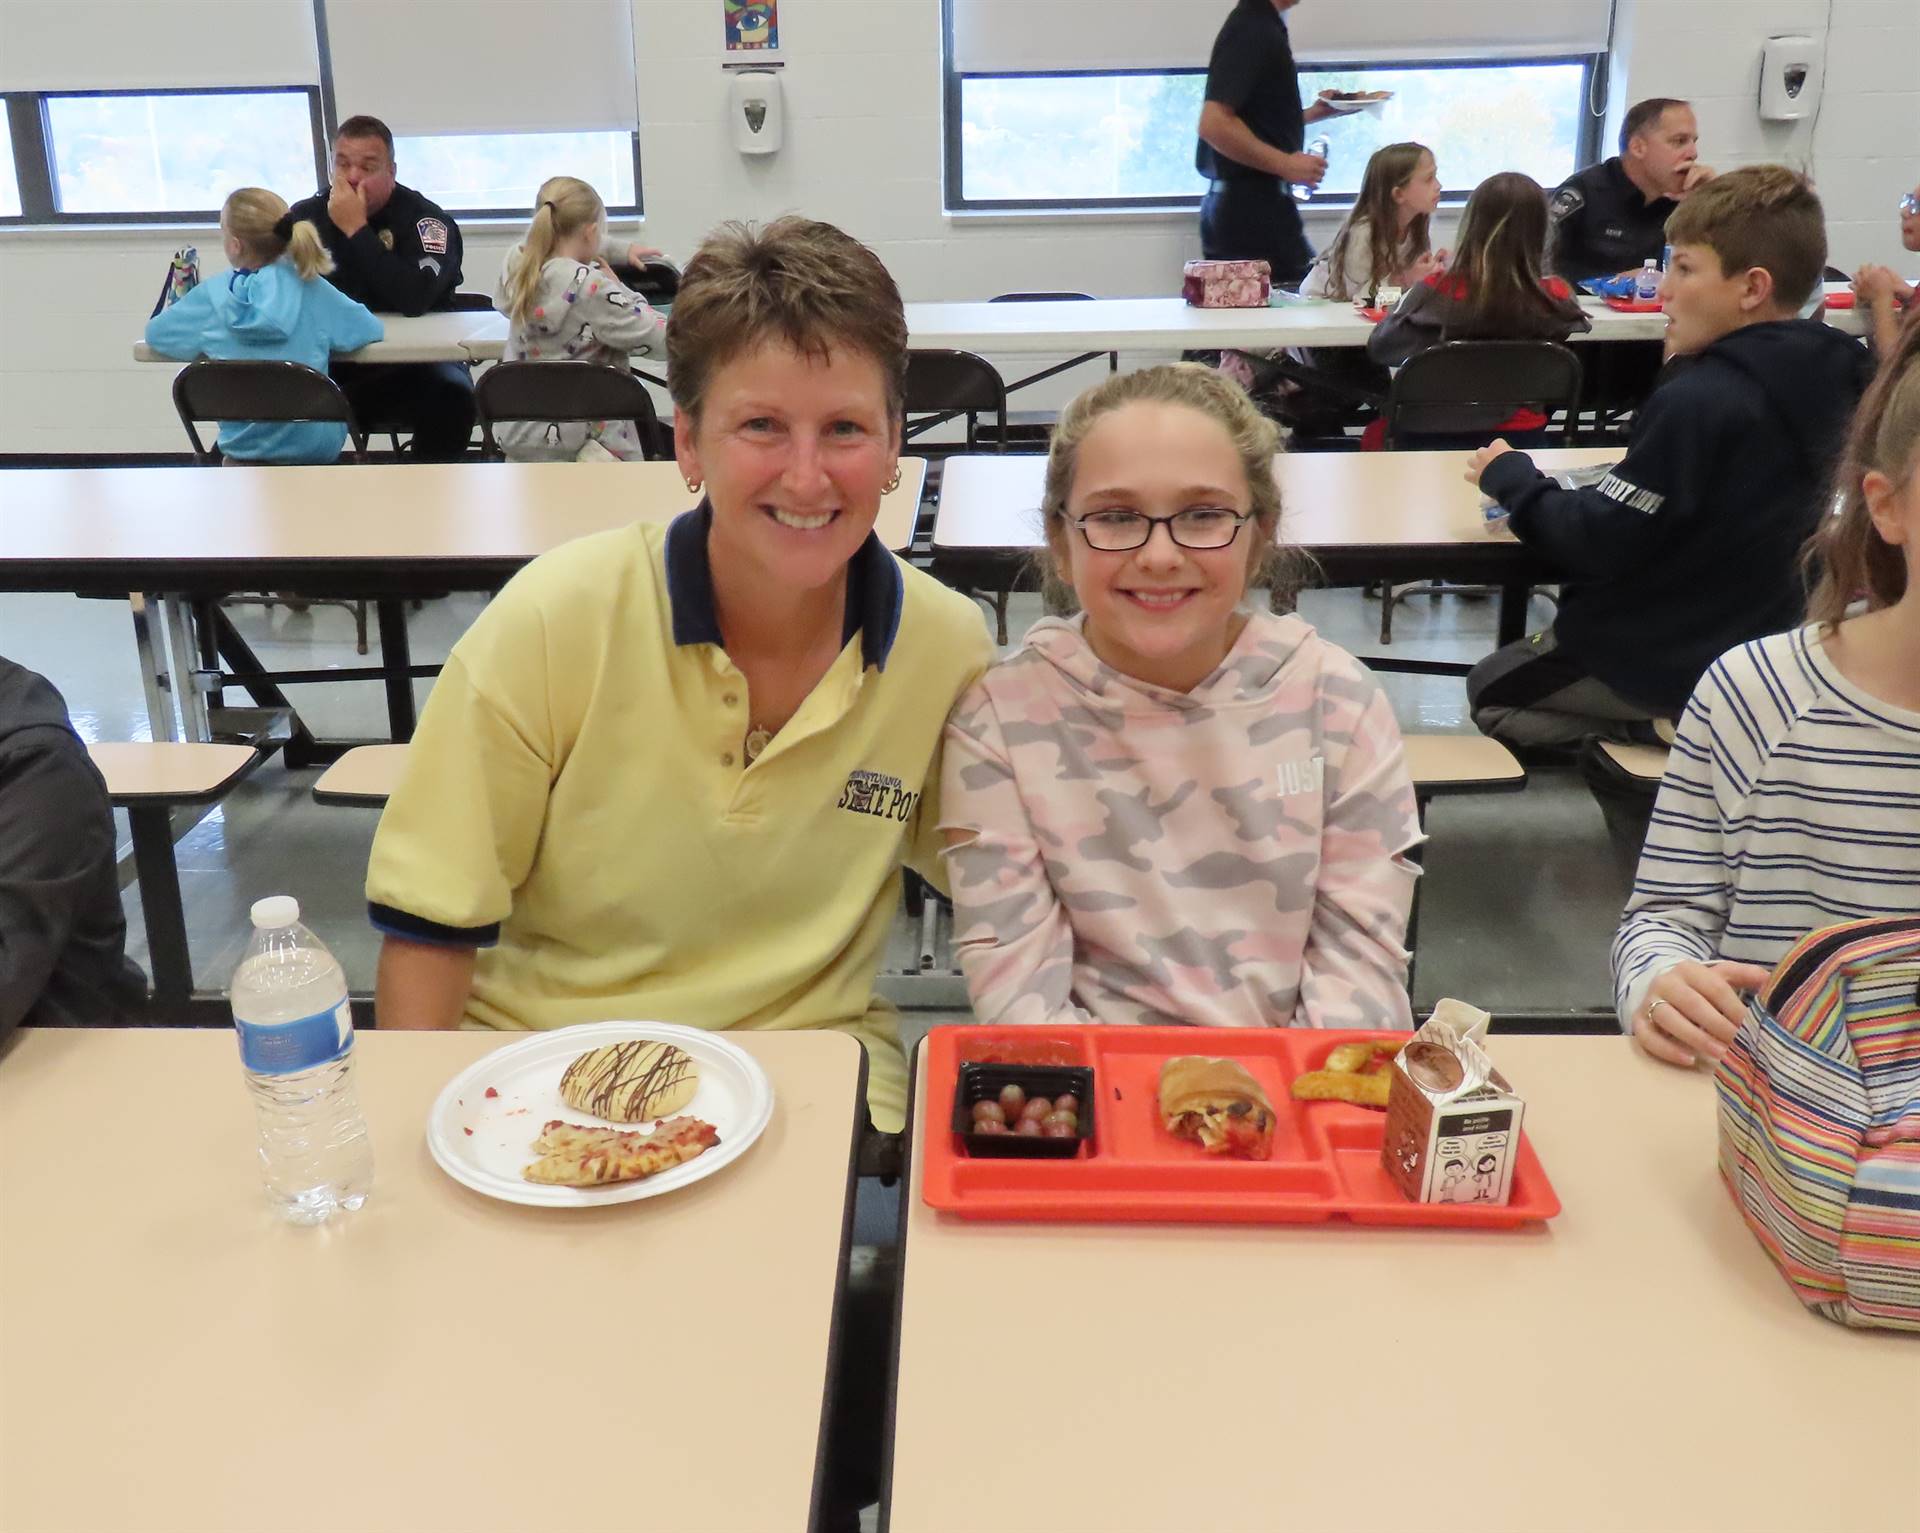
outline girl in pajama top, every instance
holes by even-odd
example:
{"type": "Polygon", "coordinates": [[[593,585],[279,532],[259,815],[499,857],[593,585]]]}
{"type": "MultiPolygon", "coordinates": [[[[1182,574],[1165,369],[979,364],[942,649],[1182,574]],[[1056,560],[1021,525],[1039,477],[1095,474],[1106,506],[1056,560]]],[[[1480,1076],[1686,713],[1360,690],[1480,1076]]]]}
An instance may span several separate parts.
{"type": "Polygon", "coordinates": [[[1020,648],[966,692],[947,725],[941,827],[956,909],[955,940],[977,1014],[987,1022],[1185,1023],[1235,1026],[1410,1027],[1404,936],[1417,870],[1408,855],[1422,838],[1399,732],[1386,699],[1365,669],[1297,616],[1247,610],[1242,600],[1286,561],[1275,543],[1281,501],[1271,467],[1278,435],[1235,384],[1204,368],[1175,364],[1114,377],[1079,397],[1063,415],[1050,452],[1043,505],[1049,577],[1069,584],[1081,613],[1040,620],[1020,648]]]}

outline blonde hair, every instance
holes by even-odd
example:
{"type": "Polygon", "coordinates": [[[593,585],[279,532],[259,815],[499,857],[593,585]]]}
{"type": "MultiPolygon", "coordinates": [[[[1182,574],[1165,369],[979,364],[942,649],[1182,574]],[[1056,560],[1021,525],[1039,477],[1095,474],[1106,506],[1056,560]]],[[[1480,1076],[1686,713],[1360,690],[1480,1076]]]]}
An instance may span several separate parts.
{"type": "Polygon", "coordinates": [[[1247,586],[1271,585],[1279,608],[1291,599],[1308,568],[1304,555],[1277,542],[1283,502],[1272,464],[1283,445],[1276,425],[1256,408],[1238,384],[1212,369],[1189,362],[1155,366],[1111,377],[1076,397],[1061,415],[1050,445],[1041,507],[1045,537],[1042,571],[1048,596],[1058,606],[1072,606],[1073,594],[1059,550],[1069,535],[1068,510],[1082,444],[1101,418],[1135,403],[1167,404],[1195,410],[1220,425],[1232,442],[1247,481],[1252,516],[1247,586]]]}
{"type": "Polygon", "coordinates": [[[1819,578],[1809,604],[1809,620],[1830,632],[1840,624],[1850,604],[1864,594],[1869,611],[1896,605],[1906,593],[1907,571],[1903,550],[1881,538],[1868,510],[1863,484],[1865,473],[1877,471],[1902,488],[1920,468],[1920,318],[1906,324],[1900,342],[1871,385],[1852,422],[1836,476],[1837,513],[1827,518],[1806,549],[1804,567],[1819,578]]]}
{"type": "Polygon", "coordinates": [[[280,233],[289,205],[273,191],[249,186],[232,192],[222,208],[221,223],[226,232],[239,242],[258,267],[268,264],[284,255],[289,257],[303,282],[332,272],[333,262],[314,222],[305,219],[293,224],[288,234],[280,233]]]}
{"type": "Polygon", "coordinates": [[[567,175],[549,178],[539,189],[536,208],[522,245],[520,259],[507,283],[508,315],[514,322],[524,324],[531,312],[539,288],[542,269],[560,242],[591,224],[604,222],[604,205],[597,191],[585,182],[567,175]]]}

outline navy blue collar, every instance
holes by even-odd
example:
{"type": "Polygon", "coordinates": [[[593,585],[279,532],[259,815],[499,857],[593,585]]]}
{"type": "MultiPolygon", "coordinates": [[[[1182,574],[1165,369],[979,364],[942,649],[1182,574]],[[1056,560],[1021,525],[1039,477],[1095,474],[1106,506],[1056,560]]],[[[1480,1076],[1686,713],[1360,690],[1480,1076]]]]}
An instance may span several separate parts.
{"type": "MultiPolygon", "coordinates": [[[[668,528],[665,549],[666,579],[676,646],[706,643],[723,646],[707,548],[713,512],[705,498],[698,507],[675,518],[668,528]]],[[[883,670],[899,630],[905,587],[899,566],[872,531],[848,564],[848,582],[842,643],[861,635],[863,664],[883,670]]]]}

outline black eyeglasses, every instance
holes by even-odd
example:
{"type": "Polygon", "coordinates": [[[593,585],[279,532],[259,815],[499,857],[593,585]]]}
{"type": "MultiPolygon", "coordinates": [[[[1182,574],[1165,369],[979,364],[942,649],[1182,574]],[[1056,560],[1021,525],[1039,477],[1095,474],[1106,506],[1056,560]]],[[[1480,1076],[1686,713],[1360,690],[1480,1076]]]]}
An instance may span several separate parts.
{"type": "Polygon", "coordinates": [[[1168,517],[1151,517],[1139,512],[1115,509],[1091,512],[1073,521],[1091,549],[1098,551],[1129,551],[1145,546],[1155,525],[1165,525],[1173,541],[1181,547],[1198,550],[1217,549],[1231,545],[1250,514],[1217,507],[1192,507],[1168,517]]]}

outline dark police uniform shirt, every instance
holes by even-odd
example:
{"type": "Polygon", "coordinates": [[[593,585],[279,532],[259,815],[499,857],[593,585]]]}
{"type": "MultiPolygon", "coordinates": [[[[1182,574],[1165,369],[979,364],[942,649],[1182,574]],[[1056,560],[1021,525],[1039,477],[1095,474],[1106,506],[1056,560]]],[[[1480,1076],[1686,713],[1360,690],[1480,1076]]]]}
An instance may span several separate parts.
{"type": "Polygon", "coordinates": [[[1661,197],[1649,203],[1627,175],[1618,156],[1577,172],[1555,191],[1550,203],[1549,269],[1571,281],[1639,269],[1647,259],[1663,259],[1666,221],[1679,205],[1673,198],[1661,197]]]}
{"type": "MultiPolygon", "coordinates": [[[[1304,143],[1304,117],[1296,68],[1287,27],[1270,0],[1240,0],[1216,37],[1207,73],[1205,100],[1218,102],[1235,113],[1260,140],[1284,152],[1298,153],[1304,143]]],[[[1221,154],[1202,139],[1196,153],[1196,169],[1211,180],[1262,180],[1277,184],[1279,178],[1221,154]]]]}
{"type": "Polygon", "coordinates": [[[462,237],[457,224],[444,210],[412,189],[396,184],[385,206],[351,239],[341,234],[328,215],[326,193],[305,199],[290,210],[293,220],[310,219],[315,223],[336,265],[329,279],[341,292],[378,312],[418,315],[446,304],[461,282],[462,237]]]}

